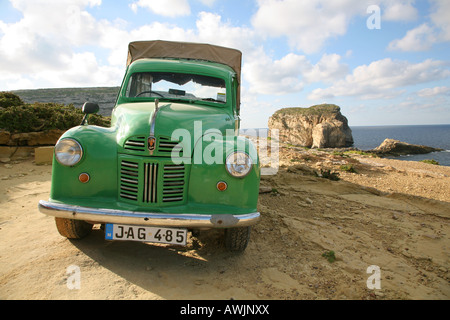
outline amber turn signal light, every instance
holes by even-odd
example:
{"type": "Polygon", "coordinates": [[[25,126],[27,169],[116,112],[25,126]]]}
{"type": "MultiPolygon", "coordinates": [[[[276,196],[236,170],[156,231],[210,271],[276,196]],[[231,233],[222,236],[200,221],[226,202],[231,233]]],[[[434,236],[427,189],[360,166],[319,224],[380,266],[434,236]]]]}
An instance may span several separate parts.
{"type": "Polygon", "coordinates": [[[217,184],[217,189],[220,191],[225,191],[227,188],[227,183],[223,181],[219,181],[217,184]]]}
{"type": "Polygon", "coordinates": [[[81,173],[78,178],[81,183],[85,183],[89,182],[90,178],[89,174],[87,173],[81,173]]]}

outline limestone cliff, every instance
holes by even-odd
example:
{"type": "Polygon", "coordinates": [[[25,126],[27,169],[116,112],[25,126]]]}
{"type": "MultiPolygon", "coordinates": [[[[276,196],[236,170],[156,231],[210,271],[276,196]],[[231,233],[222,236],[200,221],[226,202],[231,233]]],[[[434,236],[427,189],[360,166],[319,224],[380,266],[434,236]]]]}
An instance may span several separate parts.
{"type": "Polygon", "coordinates": [[[276,111],[268,120],[269,129],[278,129],[280,141],[295,145],[316,148],[323,148],[346,147],[353,145],[353,139],[351,129],[349,128],[347,118],[341,114],[340,107],[332,104],[322,104],[306,108],[286,108],[276,111]]]}

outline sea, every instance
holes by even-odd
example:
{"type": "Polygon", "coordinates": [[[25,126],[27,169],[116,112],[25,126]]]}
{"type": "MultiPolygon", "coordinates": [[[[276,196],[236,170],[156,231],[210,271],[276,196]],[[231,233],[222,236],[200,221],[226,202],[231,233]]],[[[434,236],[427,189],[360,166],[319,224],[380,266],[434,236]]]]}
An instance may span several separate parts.
{"type": "MultiPolygon", "coordinates": [[[[433,147],[443,149],[444,151],[418,155],[410,155],[394,157],[388,157],[392,159],[415,161],[419,161],[428,159],[437,161],[439,165],[450,166],[450,123],[443,125],[403,125],[381,126],[351,126],[354,143],[353,147],[362,150],[370,150],[379,146],[386,138],[398,140],[408,143],[433,147]]],[[[268,128],[260,128],[258,129],[242,129],[241,133],[252,135],[256,135],[255,132],[260,136],[267,136],[268,128]]]]}

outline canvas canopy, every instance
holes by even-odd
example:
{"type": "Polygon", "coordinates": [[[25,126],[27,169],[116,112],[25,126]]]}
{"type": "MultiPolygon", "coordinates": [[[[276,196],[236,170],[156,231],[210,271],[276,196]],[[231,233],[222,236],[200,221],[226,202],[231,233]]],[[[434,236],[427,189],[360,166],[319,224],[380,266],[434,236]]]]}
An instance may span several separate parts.
{"type": "MultiPolygon", "coordinates": [[[[238,84],[240,81],[242,54],[239,50],[209,44],[182,42],[177,42],[158,40],[152,41],[137,41],[129,43],[128,49],[127,66],[138,59],[149,58],[180,58],[198,60],[204,60],[224,64],[232,68],[236,73],[238,84]]],[[[240,91],[238,86],[237,103],[237,110],[239,110],[240,102],[240,91]]]]}

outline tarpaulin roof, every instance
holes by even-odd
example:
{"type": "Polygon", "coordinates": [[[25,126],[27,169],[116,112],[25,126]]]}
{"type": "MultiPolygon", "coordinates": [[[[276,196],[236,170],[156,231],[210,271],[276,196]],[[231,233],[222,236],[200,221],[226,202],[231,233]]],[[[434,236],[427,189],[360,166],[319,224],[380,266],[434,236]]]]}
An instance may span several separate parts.
{"type": "MultiPolygon", "coordinates": [[[[128,49],[127,66],[138,59],[147,58],[179,58],[199,60],[204,60],[224,64],[232,68],[236,73],[238,82],[240,82],[242,57],[241,51],[234,49],[214,45],[199,43],[177,42],[158,40],[152,41],[137,41],[129,43],[128,49]]],[[[239,110],[240,103],[239,94],[240,91],[238,86],[237,109],[239,110]]]]}

